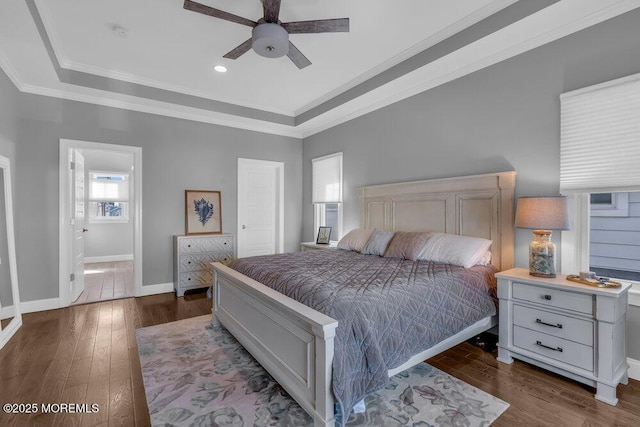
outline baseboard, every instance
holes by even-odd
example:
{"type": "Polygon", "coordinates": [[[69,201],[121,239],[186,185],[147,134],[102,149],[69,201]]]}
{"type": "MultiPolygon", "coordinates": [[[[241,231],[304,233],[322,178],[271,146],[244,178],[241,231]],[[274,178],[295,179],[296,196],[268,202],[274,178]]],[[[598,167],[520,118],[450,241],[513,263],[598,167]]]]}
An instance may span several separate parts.
{"type": "Polygon", "coordinates": [[[172,281],[168,283],[157,284],[149,285],[144,285],[141,290],[136,292],[136,297],[140,297],[145,296],[157,294],[173,292],[174,290],[174,285],[172,281]]]}
{"type": "Polygon", "coordinates": [[[0,307],[0,320],[3,320],[11,318],[15,316],[15,308],[13,305],[9,306],[0,307]]]}
{"type": "Polygon", "coordinates": [[[121,254],[119,255],[100,256],[90,257],[85,257],[84,260],[85,263],[114,262],[119,261],[129,261],[134,259],[133,254],[121,254]]]}
{"type": "Polygon", "coordinates": [[[628,358],[628,362],[629,366],[628,373],[629,378],[640,381],[640,360],[636,360],[634,359],[628,358]]]}
{"type": "Polygon", "coordinates": [[[60,297],[38,300],[22,302],[20,304],[20,309],[22,314],[27,313],[43,311],[61,308],[60,297]]]}

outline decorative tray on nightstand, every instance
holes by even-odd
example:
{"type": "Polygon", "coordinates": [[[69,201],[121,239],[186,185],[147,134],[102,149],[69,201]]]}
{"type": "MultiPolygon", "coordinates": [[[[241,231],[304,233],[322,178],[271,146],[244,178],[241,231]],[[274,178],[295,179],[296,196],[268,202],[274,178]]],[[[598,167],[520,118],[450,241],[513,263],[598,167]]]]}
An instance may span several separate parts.
{"type": "Polygon", "coordinates": [[[570,281],[590,286],[602,288],[616,288],[621,286],[621,283],[604,278],[598,278],[592,279],[588,278],[586,279],[582,279],[577,275],[569,275],[565,278],[570,281]]]}

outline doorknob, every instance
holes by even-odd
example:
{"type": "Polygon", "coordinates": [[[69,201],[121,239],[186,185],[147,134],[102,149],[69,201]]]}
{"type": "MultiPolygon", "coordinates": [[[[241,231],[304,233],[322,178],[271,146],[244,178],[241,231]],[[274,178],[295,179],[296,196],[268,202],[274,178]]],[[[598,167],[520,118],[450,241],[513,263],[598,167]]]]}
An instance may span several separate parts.
{"type": "Polygon", "coordinates": [[[247,228],[246,225],[242,225],[242,229],[246,229],[247,228]]]}
{"type": "Polygon", "coordinates": [[[87,232],[90,231],[86,228],[82,228],[82,232],[87,232]]]}

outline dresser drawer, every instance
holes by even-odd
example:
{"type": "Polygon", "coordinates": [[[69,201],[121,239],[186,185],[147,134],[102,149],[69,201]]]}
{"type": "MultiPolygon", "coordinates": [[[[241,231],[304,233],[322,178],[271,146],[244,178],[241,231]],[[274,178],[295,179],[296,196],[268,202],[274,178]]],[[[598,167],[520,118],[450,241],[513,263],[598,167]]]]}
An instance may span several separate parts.
{"type": "Polygon", "coordinates": [[[225,252],[229,251],[233,252],[233,236],[224,236],[185,238],[179,240],[178,247],[180,254],[189,253],[214,252],[225,252]]]}
{"type": "Polygon", "coordinates": [[[524,284],[515,282],[513,285],[513,298],[521,300],[549,306],[587,314],[593,314],[593,296],[586,294],[562,291],[548,288],[524,284]]]}
{"type": "Polygon", "coordinates": [[[593,323],[587,320],[583,320],[555,313],[514,304],[513,309],[513,321],[514,325],[523,327],[560,338],[577,342],[589,346],[593,346],[593,323]]]}
{"type": "Polygon", "coordinates": [[[514,327],[513,343],[515,347],[519,347],[564,363],[593,372],[593,347],[581,344],[517,326],[514,327]]]}
{"type": "Polygon", "coordinates": [[[200,270],[202,271],[189,272],[183,273],[179,275],[179,287],[184,289],[193,288],[200,288],[205,287],[212,286],[213,282],[213,276],[211,270],[200,270]]]}
{"type": "Polygon", "coordinates": [[[233,252],[216,252],[214,253],[209,253],[191,254],[181,255],[180,258],[179,268],[181,272],[203,270],[211,269],[210,263],[216,261],[226,261],[233,258],[233,252]]]}

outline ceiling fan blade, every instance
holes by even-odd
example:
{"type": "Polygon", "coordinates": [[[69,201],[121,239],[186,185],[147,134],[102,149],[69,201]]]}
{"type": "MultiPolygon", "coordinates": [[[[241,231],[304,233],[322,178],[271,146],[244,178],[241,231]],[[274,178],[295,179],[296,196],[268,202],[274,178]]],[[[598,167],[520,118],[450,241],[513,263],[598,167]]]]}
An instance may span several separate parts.
{"type": "Polygon", "coordinates": [[[279,12],[280,10],[281,0],[262,0],[264,12],[264,21],[268,23],[278,23],[279,12]]]}
{"type": "Polygon", "coordinates": [[[339,18],[337,19],[314,20],[308,21],[301,21],[282,23],[281,26],[286,29],[289,34],[302,33],[315,33],[338,32],[349,32],[349,18],[339,18]]]}
{"type": "Polygon", "coordinates": [[[251,49],[252,45],[252,39],[250,38],[223,56],[224,58],[231,59],[236,59],[251,49]]]}
{"type": "Polygon", "coordinates": [[[255,27],[257,24],[257,22],[226,12],[189,0],[184,0],[184,9],[221,19],[251,27],[255,27]]]}
{"type": "Polygon", "coordinates": [[[289,43],[289,50],[287,55],[292,62],[300,69],[302,69],[312,64],[290,41],[289,43]]]}

